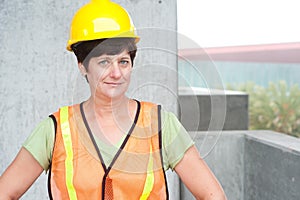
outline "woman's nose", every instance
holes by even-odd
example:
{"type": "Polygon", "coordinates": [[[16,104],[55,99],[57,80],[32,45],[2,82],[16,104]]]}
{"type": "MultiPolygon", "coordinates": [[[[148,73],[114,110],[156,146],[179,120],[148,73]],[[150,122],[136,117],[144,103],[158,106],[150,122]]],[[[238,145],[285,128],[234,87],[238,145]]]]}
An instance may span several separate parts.
{"type": "Polygon", "coordinates": [[[118,62],[114,62],[114,64],[113,62],[110,68],[110,76],[113,78],[120,78],[122,75],[120,68],[118,65],[118,62]]]}

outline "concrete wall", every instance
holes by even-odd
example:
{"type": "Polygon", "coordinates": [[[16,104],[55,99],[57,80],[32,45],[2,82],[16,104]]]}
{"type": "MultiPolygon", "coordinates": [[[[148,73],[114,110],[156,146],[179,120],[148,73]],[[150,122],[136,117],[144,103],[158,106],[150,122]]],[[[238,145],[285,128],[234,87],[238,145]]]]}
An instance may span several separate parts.
{"type": "MultiPolygon", "coordinates": [[[[241,132],[217,132],[189,132],[194,139],[197,147],[201,155],[207,163],[218,179],[223,187],[226,193],[228,200],[241,200],[245,198],[243,193],[244,189],[243,179],[244,169],[244,134],[241,132]]],[[[181,184],[181,200],[190,200],[194,199],[190,192],[187,190],[183,184],[181,184]]]]}
{"type": "MultiPolygon", "coordinates": [[[[0,122],[0,175],[15,156],[26,138],[38,122],[62,106],[77,103],[87,98],[88,94],[87,84],[78,72],[75,57],[65,50],[71,19],[76,10],[89,1],[33,0],[13,0],[9,1],[2,1],[0,5],[0,88],[1,100],[0,109],[1,113],[0,122]]],[[[131,14],[142,40],[138,45],[139,51],[135,65],[129,95],[135,98],[154,101],[162,104],[169,110],[177,112],[177,65],[176,4],[175,0],[118,0],[117,2],[126,7],[131,14]]],[[[43,175],[22,199],[47,199],[45,176],[43,175]]],[[[177,192],[172,192],[174,199],[178,196],[177,192]]],[[[177,179],[170,175],[170,179],[177,179]]]]}
{"type": "MultiPolygon", "coordinates": [[[[300,163],[300,139],[283,134],[270,131],[224,131],[220,132],[192,132],[190,133],[196,142],[196,145],[204,159],[217,177],[223,187],[228,199],[233,200],[277,200],[281,199],[296,200],[300,199],[300,173],[299,169],[300,163]]],[[[181,186],[181,199],[188,200],[194,199],[182,183],[181,186]]]]}
{"type": "Polygon", "coordinates": [[[244,192],[245,200],[261,199],[268,200],[280,200],[285,199],[292,200],[296,200],[300,199],[300,169],[299,171],[300,163],[300,139],[273,132],[265,132],[261,133],[257,132],[250,132],[245,135],[245,152],[244,159],[245,163],[244,167],[244,192]]]}
{"type": "Polygon", "coordinates": [[[181,122],[188,131],[202,131],[227,130],[248,130],[248,94],[242,92],[236,91],[222,90],[199,88],[195,88],[179,87],[179,100],[180,110],[179,108],[180,118],[181,122]]]}

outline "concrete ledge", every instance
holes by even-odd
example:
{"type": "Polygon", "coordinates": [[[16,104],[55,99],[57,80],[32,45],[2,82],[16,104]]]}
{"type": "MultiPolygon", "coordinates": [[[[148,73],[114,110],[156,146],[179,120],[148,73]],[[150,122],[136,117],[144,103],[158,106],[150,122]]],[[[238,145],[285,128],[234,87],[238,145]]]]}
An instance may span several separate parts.
{"type": "Polygon", "coordinates": [[[300,152],[300,142],[299,144],[300,139],[280,133],[272,131],[248,131],[246,132],[245,133],[245,137],[250,140],[259,141],[257,142],[263,143],[267,145],[272,146],[275,148],[283,149],[286,151],[290,151],[288,152],[299,154],[300,152]]]}
{"type": "MultiPolygon", "coordinates": [[[[300,164],[300,139],[283,134],[271,131],[224,131],[220,132],[189,132],[195,141],[200,153],[217,177],[225,190],[228,199],[233,200],[251,200],[256,199],[271,200],[278,199],[298,200],[300,196],[300,172],[299,168],[300,164]]],[[[189,200],[194,199],[182,183],[181,186],[181,199],[189,200]]]]}
{"type": "Polygon", "coordinates": [[[200,88],[188,88],[180,87],[179,90],[179,105],[180,107],[179,112],[180,120],[185,128],[189,131],[202,131],[227,130],[248,130],[248,95],[243,92],[223,90],[210,89],[200,88]]]}
{"type": "Polygon", "coordinates": [[[274,200],[278,199],[300,199],[300,169],[299,171],[300,163],[300,140],[290,136],[269,131],[266,131],[261,133],[257,132],[250,132],[245,135],[245,144],[244,167],[244,184],[245,192],[244,190],[245,200],[260,199],[274,200]]]}

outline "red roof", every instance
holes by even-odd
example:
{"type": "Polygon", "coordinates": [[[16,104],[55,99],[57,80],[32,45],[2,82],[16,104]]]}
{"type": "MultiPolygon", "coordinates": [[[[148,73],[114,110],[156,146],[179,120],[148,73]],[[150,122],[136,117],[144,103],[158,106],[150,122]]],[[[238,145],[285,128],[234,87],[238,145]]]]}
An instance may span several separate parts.
{"type": "Polygon", "coordinates": [[[267,44],[261,45],[238,46],[224,47],[215,47],[200,49],[202,48],[186,49],[178,49],[179,59],[198,60],[208,60],[209,58],[214,61],[249,62],[256,62],[289,63],[300,63],[300,42],[296,42],[294,43],[267,44]]]}

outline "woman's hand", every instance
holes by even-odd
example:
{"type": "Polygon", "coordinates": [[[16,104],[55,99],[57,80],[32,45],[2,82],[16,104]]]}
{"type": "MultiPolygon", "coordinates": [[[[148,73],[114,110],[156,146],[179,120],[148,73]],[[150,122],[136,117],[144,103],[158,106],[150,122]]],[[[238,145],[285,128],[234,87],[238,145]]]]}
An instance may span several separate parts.
{"type": "Polygon", "coordinates": [[[35,159],[25,148],[21,148],[21,149],[15,159],[2,175],[0,178],[0,200],[8,200],[19,199],[24,193],[33,183],[38,177],[42,173],[43,169],[39,163],[35,159]]]}
{"type": "Polygon", "coordinates": [[[181,180],[191,192],[197,200],[225,200],[226,198],[225,194],[221,186],[205,162],[200,156],[198,151],[195,146],[193,146],[187,150],[184,156],[180,162],[175,166],[175,171],[179,176],[181,180]]]}

